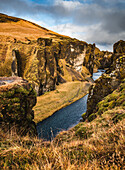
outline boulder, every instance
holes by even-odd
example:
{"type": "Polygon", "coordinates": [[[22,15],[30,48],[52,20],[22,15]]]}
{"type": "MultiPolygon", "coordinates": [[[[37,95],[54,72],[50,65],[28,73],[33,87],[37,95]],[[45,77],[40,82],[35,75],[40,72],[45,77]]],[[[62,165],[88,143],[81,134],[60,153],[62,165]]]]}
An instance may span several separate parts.
{"type": "Polygon", "coordinates": [[[37,134],[36,127],[35,123],[33,122],[34,116],[34,112],[32,109],[34,105],[35,107],[36,101],[36,93],[32,85],[25,80],[19,77],[2,77],[0,80],[1,84],[0,85],[0,128],[4,130],[6,132],[14,132],[20,135],[27,135],[33,136],[37,134]],[[4,82],[3,84],[1,83],[4,82]]]}
{"type": "MultiPolygon", "coordinates": [[[[95,84],[91,86],[89,90],[89,94],[87,104],[87,111],[84,117],[88,118],[89,116],[90,115],[98,111],[99,108],[97,106],[98,102],[100,102],[106,96],[111,93],[118,87],[121,82],[125,77],[125,41],[121,40],[117,42],[113,45],[114,51],[111,58],[112,58],[111,66],[108,69],[105,74],[102,75],[99,79],[95,81],[95,84]]],[[[110,53],[109,55],[111,55],[110,53]]],[[[85,118],[84,119],[85,121],[85,118]]]]}

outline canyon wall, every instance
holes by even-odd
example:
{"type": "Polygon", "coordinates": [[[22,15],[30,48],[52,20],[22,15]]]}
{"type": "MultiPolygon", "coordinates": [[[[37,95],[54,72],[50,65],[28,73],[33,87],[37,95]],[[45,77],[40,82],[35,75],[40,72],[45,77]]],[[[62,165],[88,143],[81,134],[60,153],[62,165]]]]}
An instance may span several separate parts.
{"type": "MultiPolygon", "coordinates": [[[[97,106],[98,102],[99,102],[106,96],[111,93],[118,87],[121,82],[125,77],[125,41],[120,41],[114,44],[114,52],[112,58],[113,56],[113,61],[111,66],[108,71],[99,78],[99,79],[95,81],[95,84],[91,86],[89,90],[89,94],[87,103],[87,107],[86,118],[87,118],[93,113],[97,112],[99,108],[97,106]]],[[[85,115],[84,116],[85,118],[85,115]]]]}
{"type": "Polygon", "coordinates": [[[83,41],[80,41],[76,39],[71,38],[67,36],[61,35],[52,31],[42,27],[34,23],[19,18],[8,16],[0,13],[0,72],[0,76],[7,76],[7,77],[15,75],[26,79],[33,84],[39,96],[40,95],[47,91],[54,90],[58,84],[70,81],[93,81],[89,78],[93,75],[93,71],[97,71],[98,68],[103,68],[107,67],[111,64],[112,60],[112,54],[108,52],[101,52],[95,45],[89,44],[83,41]]]}
{"type": "Polygon", "coordinates": [[[11,42],[1,43],[1,51],[0,49],[1,54],[1,58],[0,65],[2,69],[0,71],[0,76],[11,76],[15,75],[26,79],[34,85],[39,95],[47,91],[54,90],[59,83],[63,83],[69,81],[85,81],[87,77],[91,76],[93,72],[94,62],[94,53],[95,45],[90,45],[84,42],[75,39],[67,38],[61,41],[56,41],[49,38],[39,38],[36,40],[27,42],[16,42],[18,41],[11,42]]]}

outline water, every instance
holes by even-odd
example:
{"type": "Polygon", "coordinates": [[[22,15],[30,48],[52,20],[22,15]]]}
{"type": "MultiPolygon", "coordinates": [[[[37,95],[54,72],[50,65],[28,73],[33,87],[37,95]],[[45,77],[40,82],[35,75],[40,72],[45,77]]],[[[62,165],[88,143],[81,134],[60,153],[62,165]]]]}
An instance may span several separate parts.
{"type": "Polygon", "coordinates": [[[10,83],[14,81],[15,80],[0,80],[0,82],[6,82],[10,83]]]}
{"type": "MultiPolygon", "coordinates": [[[[37,124],[37,130],[39,138],[43,138],[47,140],[50,140],[57,135],[60,131],[69,129],[70,128],[74,126],[79,123],[80,119],[81,119],[81,115],[85,112],[86,112],[87,106],[87,101],[88,95],[85,96],[79,100],[68,106],[58,111],[50,117],[41,122],[37,124]]],[[[104,70],[98,70],[98,72],[93,74],[93,79],[95,80],[99,78],[104,72],[104,70]]]]}
{"type": "Polygon", "coordinates": [[[13,80],[0,80],[0,86],[5,85],[6,85],[6,82],[9,83],[13,82],[13,80]]]}
{"type": "Polygon", "coordinates": [[[97,73],[93,73],[93,76],[92,77],[94,81],[100,77],[105,71],[106,70],[99,69],[97,73]]]}

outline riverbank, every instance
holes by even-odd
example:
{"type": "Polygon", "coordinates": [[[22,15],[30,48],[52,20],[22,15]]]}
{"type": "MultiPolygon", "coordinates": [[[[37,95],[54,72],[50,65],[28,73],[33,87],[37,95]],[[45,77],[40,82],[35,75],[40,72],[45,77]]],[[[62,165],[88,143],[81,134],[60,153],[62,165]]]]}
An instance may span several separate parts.
{"type": "Polygon", "coordinates": [[[65,107],[78,100],[84,96],[88,93],[89,87],[93,84],[90,82],[84,82],[77,81],[73,82],[69,82],[62,84],[61,84],[58,86],[57,86],[56,90],[48,92],[47,92],[43,95],[38,97],[37,99],[37,103],[35,107],[34,108],[34,120],[37,124],[38,123],[54,114],[57,111],[65,107]]]}

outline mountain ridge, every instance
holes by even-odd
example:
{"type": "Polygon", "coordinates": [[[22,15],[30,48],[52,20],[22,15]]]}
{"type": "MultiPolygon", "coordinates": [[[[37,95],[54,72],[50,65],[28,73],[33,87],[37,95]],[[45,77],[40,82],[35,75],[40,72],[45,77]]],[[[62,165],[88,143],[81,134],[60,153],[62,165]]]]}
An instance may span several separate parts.
{"type": "MultiPolygon", "coordinates": [[[[43,37],[49,38],[53,36],[58,36],[67,37],[69,36],[61,35],[55,32],[41,26],[37,24],[27,20],[20,18],[9,16],[5,14],[0,13],[0,28],[3,27],[4,27],[4,32],[5,33],[9,34],[11,31],[11,35],[8,35],[14,38],[17,37],[21,40],[21,39],[25,40],[25,35],[28,39],[29,38],[33,39],[32,35],[33,36],[34,34],[34,38],[36,38],[40,37],[40,35],[43,37]],[[17,31],[15,32],[21,33],[21,36],[14,34],[13,35],[15,29],[17,31]],[[28,31],[24,28],[27,27],[28,31]],[[28,34],[29,31],[31,35],[28,34]],[[34,30],[35,28],[35,32],[34,30]]],[[[2,35],[2,33],[3,30],[0,29],[0,35],[2,35]]],[[[4,35],[6,34],[3,34],[3,36],[4,35]]]]}

